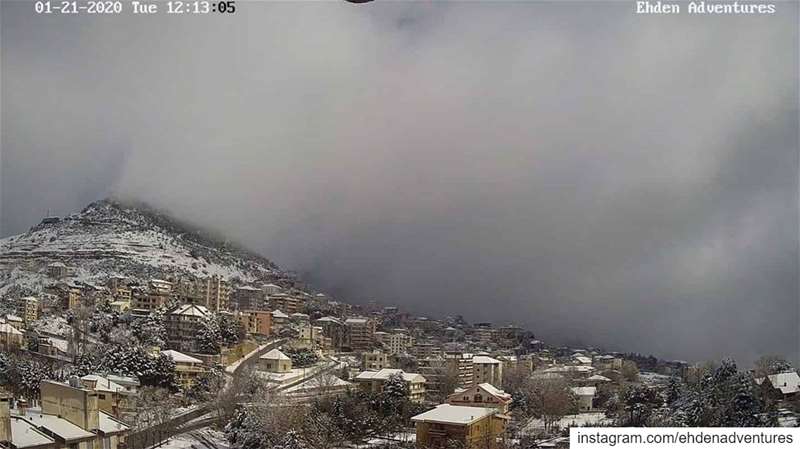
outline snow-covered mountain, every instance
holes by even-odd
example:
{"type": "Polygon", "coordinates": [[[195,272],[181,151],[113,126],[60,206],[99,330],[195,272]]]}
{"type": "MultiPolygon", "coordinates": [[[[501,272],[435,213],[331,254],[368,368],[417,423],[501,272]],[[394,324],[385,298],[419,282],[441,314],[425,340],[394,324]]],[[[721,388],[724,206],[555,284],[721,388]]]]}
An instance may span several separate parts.
{"type": "Polygon", "coordinates": [[[61,262],[71,270],[73,279],[89,282],[101,282],[114,274],[142,279],[161,278],[183,273],[201,277],[217,275],[246,282],[281,277],[280,271],[269,260],[228,243],[218,237],[176,220],[161,212],[140,204],[123,203],[113,200],[103,200],[91,204],[79,213],[64,217],[47,218],[25,233],[0,240],[0,296],[8,294],[10,288],[26,290],[34,294],[53,281],[47,275],[47,267],[51,264],[61,262]]]}

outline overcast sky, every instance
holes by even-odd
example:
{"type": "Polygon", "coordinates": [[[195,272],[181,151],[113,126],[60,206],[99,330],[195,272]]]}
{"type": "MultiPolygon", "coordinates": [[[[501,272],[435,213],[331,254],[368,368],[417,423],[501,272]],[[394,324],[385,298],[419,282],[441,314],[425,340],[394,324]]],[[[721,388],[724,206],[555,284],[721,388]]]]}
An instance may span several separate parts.
{"type": "Polygon", "coordinates": [[[2,236],[23,232],[47,212],[65,214],[112,194],[146,201],[237,238],[287,268],[306,273],[319,287],[356,303],[371,299],[432,316],[461,313],[469,320],[525,324],[549,342],[580,342],[692,361],[733,355],[743,362],[769,352],[798,358],[800,312],[798,284],[798,3],[782,2],[773,16],[643,16],[633,14],[633,2],[579,4],[488,2],[429,4],[241,3],[235,16],[47,16],[34,14],[31,2],[2,2],[2,165],[0,189],[2,236]]]}

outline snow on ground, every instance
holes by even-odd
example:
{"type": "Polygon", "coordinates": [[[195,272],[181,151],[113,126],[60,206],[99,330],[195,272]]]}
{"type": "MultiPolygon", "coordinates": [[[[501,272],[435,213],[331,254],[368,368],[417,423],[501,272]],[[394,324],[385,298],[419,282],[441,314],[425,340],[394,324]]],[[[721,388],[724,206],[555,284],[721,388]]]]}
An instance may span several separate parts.
{"type": "Polygon", "coordinates": [[[639,380],[643,383],[649,385],[667,385],[670,379],[670,376],[651,372],[641,372],[639,375],[639,380]]]}
{"type": "MultiPolygon", "coordinates": [[[[613,424],[613,420],[606,417],[603,412],[589,412],[572,415],[568,415],[563,417],[556,425],[562,429],[574,427],[601,426],[613,424]]],[[[531,434],[538,434],[544,431],[544,422],[540,419],[533,419],[525,426],[524,433],[531,434]]]]}

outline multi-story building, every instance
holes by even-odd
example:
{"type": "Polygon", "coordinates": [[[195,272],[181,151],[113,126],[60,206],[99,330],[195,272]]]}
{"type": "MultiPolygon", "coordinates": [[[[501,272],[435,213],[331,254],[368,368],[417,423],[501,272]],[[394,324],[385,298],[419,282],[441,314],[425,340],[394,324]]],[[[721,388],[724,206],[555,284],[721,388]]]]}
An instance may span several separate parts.
{"type": "Polygon", "coordinates": [[[198,359],[174,350],[165,350],[160,353],[172,359],[175,364],[175,371],[177,381],[183,389],[187,389],[194,385],[200,375],[207,371],[202,361],[198,359]]]}
{"type": "Polygon", "coordinates": [[[359,387],[363,391],[371,393],[378,393],[382,392],[386,382],[394,375],[400,375],[405,383],[409,400],[416,402],[420,402],[424,401],[426,388],[425,389],[426,379],[421,374],[413,373],[407,373],[400,369],[382,369],[378,371],[366,371],[362,372],[355,377],[354,381],[359,387]]]}
{"type": "Polygon", "coordinates": [[[438,356],[441,352],[441,348],[437,345],[430,342],[426,342],[416,341],[411,348],[411,354],[418,359],[430,358],[438,356]]]}
{"type": "Polygon", "coordinates": [[[16,314],[20,316],[23,320],[24,325],[27,327],[29,326],[38,319],[39,311],[39,302],[37,298],[32,296],[20,298],[17,302],[16,309],[16,314]]]}
{"type": "Polygon", "coordinates": [[[458,381],[458,386],[462,388],[466,388],[472,385],[473,381],[473,354],[469,353],[465,353],[458,351],[451,352],[445,352],[444,357],[448,365],[448,368],[457,373],[458,381]]]}
{"type": "Polygon", "coordinates": [[[495,386],[502,386],[503,372],[503,362],[488,356],[478,355],[473,357],[472,361],[473,367],[473,384],[489,383],[495,386]]]}
{"type": "Polygon", "coordinates": [[[195,351],[197,348],[197,335],[202,328],[205,322],[211,315],[208,309],[199,305],[188,304],[180,306],[166,315],[166,322],[167,338],[171,347],[178,348],[185,351],[195,351]]]}
{"type": "Polygon", "coordinates": [[[345,325],[339,320],[332,317],[323,317],[315,321],[315,324],[321,327],[324,336],[330,339],[331,348],[338,350],[342,348],[344,344],[345,333],[345,325]]]}
{"type": "Polygon", "coordinates": [[[176,283],[175,289],[178,296],[183,303],[201,305],[214,312],[228,310],[230,300],[231,292],[230,284],[219,276],[216,275],[204,278],[199,278],[183,279],[176,283]]]}
{"type": "Polygon", "coordinates": [[[254,310],[245,310],[237,313],[238,320],[247,333],[252,335],[269,336],[272,334],[272,314],[270,311],[254,310]]]}
{"type": "Polygon", "coordinates": [[[390,354],[396,354],[407,353],[414,344],[414,338],[406,333],[405,332],[395,331],[387,336],[386,341],[390,354]]]}
{"type": "Polygon", "coordinates": [[[291,314],[301,312],[303,311],[304,302],[302,299],[283,293],[277,293],[279,294],[269,295],[269,304],[271,308],[280,310],[287,314],[291,314]]]}
{"type": "Polygon", "coordinates": [[[365,351],[371,349],[374,345],[374,335],[376,324],[374,320],[367,318],[357,318],[348,318],[345,322],[345,341],[344,346],[351,351],[365,351]]]}
{"type": "Polygon", "coordinates": [[[0,348],[5,352],[9,352],[15,349],[20,349],[23,344],[23,333],[10,324],[5,322],[0,322],[0,348]]]}
{"type": "Polygon", "coordinates": [[[60,279],[68,276],[69,272],[68,267],[64,263],[58,262],[47,265],[47,272],[49,277],[56,279],[60,279]]]}
{"type": "Polygon", "coordinates": [[[261,289],[249,286],[244,286],[235,289],[232,294],[230,307],[234,310],[265,310],[267,307],[267,294],[261,289]]]}
{"type": "Polygon", "coordinates": [[[377,371],[386,368],[391,368],[389,355],[378,349],[362,353],[362,369],[366,371],[377,371]]]}
{"type": "Polygon", "coordinates": [[[496,340],[498,336],[498,330],[493,328],[491,323],[475,323],[473,333],[477,341],[481,343],[486,345],[490,344],[496,340]]]}
{"type": "Polygon", "coordinates": [[[147,291],[133,295],[133,309],[146,313],[165,306],[171,297],[173,288],[173,283],[158,279],[151,279],[148,285],[147,291]]]}
{"type": "Polygon", "coordinates": [[[125,386],[118,384],[106,377],[96,374],[84,375],[80,380],[82,387],[97,392],[99,410],[103,411],[110,414],[119,419],[123,418],[123,415],[128,415],[135,411],[131,398],[134,393],[128,390],[125,386]]]}
{"type": "Polygon", "coordinates": [[[421,449],[450,447],[454,443],[466,449],[493,449],[505,447],[505,433],[508,417],[498,412],[497,408],[485,408],[440,404],[436,408],[410,418],[416,427],[416,446],[421,449]]]}

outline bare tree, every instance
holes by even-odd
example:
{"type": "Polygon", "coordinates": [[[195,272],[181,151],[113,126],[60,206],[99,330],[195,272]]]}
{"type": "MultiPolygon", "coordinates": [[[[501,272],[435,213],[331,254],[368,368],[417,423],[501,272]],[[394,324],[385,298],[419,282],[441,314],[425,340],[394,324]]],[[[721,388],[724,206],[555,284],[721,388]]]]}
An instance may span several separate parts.
{"type": "Polygon", "coordinates": [[[572,393],[566,380],[562,378],[549,378],[545,379],[530,379],[521,386],[518,397],[522,398],[525,402],[519,410],[525,417],[537,417],[543,421],[545,433],[552,431],[553,425],[566,415],[574,411],[576,407],[575,397],[572,393]]]}

